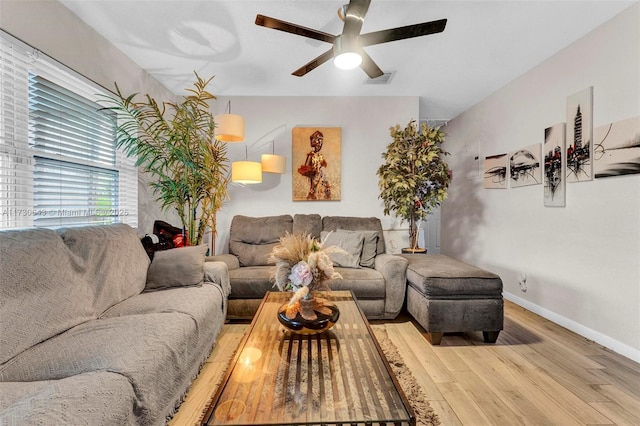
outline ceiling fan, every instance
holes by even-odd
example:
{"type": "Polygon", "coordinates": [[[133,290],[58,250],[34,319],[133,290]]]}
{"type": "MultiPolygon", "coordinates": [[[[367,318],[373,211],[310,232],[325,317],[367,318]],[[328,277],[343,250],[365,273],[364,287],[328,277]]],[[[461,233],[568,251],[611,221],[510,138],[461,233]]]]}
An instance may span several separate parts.
{"type": "Polygon", "coordinates": [[[350,0],[349,4],[342,6],[337,13],[344,22],[342,34],[336,35],[330,34],[259,14],[255,18],[256,25],[262,26],[333,44],[332,48],[309,62],[293,72],[292,75],[301,77],[334,57],[336,66],[348,69],[360,66],[371,79],[382,76],[383,72],[368,54],[364,51],[363,47],[394,41],[437,33],[444,31],[448,19],[446,19],[410,25],[362,34],[360,34],[364,19],[369,7],[370,0],[350,0]],[[341,66],[341,63],[345,58],[355,60],[355,62],[341,66]]]}

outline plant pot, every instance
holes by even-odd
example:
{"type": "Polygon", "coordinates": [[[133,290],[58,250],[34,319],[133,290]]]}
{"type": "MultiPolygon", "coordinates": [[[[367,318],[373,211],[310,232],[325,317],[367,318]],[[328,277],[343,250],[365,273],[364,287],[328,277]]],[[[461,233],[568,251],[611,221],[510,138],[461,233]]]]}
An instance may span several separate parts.
{"type": "Polygon", "coordinates": [[[338,320],[340,313],[339,309],[334,303],[318,297],[312,297],[308,299],[303,299],[297,302],[293,305],[286,303],[280,306],[277,315],[279,322],[288,330],[294,333],[309,335],[321,333],[329,329],[335,325],[338,320]]]}
{"type": "Polygon", "coordinates": [[[401,251],[404,254],[425,254],[427,253],[427,249],[425,248],[402,248],[401,251]]]}

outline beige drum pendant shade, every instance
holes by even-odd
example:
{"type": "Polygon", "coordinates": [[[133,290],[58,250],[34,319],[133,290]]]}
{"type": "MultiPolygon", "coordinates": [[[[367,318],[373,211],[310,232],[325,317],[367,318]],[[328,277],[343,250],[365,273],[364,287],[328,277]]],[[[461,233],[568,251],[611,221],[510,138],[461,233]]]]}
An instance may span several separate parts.
{"type": "Polygon", "coordinates": [[[247,161],[238,161],[232,163],[232,174],[231,172],[232,181],[234,182],[246,184],[254,184],[262,182],[262,167],[261,163],[257,162],[247,161]]]}
{"type": "Polygon", "coordinates": [[[242,142],[245,138],[245,125],[243,117],[238,114],[221,114],[215,117],[216,128],[215,129],[215,138],[220,141],[227,142],[242,142]]]}
{"type": "Polygon", "coordinates": [[[278,155],[270,154],[262,154],[261,158],[262,170],[264,172],[281,174],[285,174],[286,161],[286,157],[278,155]]]}

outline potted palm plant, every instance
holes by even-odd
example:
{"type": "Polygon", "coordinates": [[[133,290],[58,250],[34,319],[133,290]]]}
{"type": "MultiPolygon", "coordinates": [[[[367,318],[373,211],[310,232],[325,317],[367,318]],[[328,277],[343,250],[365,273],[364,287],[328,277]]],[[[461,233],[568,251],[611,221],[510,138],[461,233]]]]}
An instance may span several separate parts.
{"type": "Polygon", "coordinates": [[[216,230],[215,217],[224,200],[228,198],[227,186],[229,181],[228,164],[225,144],[214,138],[215,122],[208,103],[216,97],[205,89],[213,77],[205,80],[196,74],[196,81],[192,88],[187,89],[188,94],[178,102],[159,102],[146,94],[143,101],[135,101],[137,94],[124,96],[116,84],[116,97],[107,98],[107,109],[113,112],[117,119],[117,144],[130,156],[136,157],[136,165],[156,179],[150,184],[163,210],[175,209],[186,232],[189,244],[201,244],[207,227],[211,229],[215,238],[216,230]]]}
{"type": "Polygon", "coordinates": [[[441,145],[444,140],[445,134],[439,127],[435,128],[423,123],[419,127],[413,119],[403,130],[399,124],[389,129],[393,141],[387,146],[387,150],[382,156],[385,162],[377,170],[380,193],[379,198],[383,199],[385,215],[394,214],[403,221],[409,221],[409,239],[410,247],[403,251],[416,252],[425,252],[418,245],[418,222],[422,220],[447,197],[447,191],[451,178],[451,171],[442,157],[449,154],[441,149],[441,145]]]}

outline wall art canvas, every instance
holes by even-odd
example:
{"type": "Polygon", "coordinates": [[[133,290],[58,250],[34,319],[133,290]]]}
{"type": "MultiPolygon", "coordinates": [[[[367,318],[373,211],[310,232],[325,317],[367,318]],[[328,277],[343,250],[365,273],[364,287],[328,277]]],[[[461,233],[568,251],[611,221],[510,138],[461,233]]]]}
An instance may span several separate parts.
{"type": "Polygon", "coordinates": [[[566,202],[566,179],[564,155],[565,155],[565,123],[559,123],[545,129],[545,136],[543,148],[544,162],[544,205],[548,207],[564,207],[566,202]]]}
{"type": "Polygon", "coordinates": [[[336,201],[341,199],[341,127],[298,127],[292,129],[292,160],[293,170],[292,175],[293,201],[336,201]]]}
{"type": "Polygon", "coordinates": [[[505,154],[501,154],[485,157],[484,162],[484,188],[491,189],[507,189],[507,179],[508,157],[506,153],[505,154]]]}
{"type": "Polygon", "coordinates": [[[542,178],[541,144],[535,144],[512,152],[509,156],[509,166],[510,186],[514,188],[518,187],[541,184],[542,178]]]}
{"type": "Polygon", "coordinates": [[[582,91],[568,97],[567,102],[566,143],[566,172],[567,182],[575,182],[588,181],[593,180],[593,87],[588,87],[582,91]]]}
{"type": "Polygon", "coordinates": [[[640,174],[640,116],[635,117],[601,126],[594,130],[594,158],[595,178],[600,178],[634,174],[640,174]]]}

